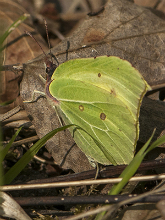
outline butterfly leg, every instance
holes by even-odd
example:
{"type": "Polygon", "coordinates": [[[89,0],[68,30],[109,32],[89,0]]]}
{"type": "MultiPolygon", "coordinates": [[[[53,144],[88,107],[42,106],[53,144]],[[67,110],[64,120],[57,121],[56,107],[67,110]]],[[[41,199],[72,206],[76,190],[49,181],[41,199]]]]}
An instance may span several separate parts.
{"type": "MultiPolygon", "coordinates": [[[[89,162],[90,162],[90,164],[94,167],[94,164],[95,164],[95,168],[96,168],[96,174],[95,174],[95,178],[94,178],[96,180],[98,176],[99,173],[99,170],[100,170],[99,164],[96,161],[94,162],[92,161],[92,164],[91,164],[91,161],[89,159],[91,159],[91,158],[88,158],[89,162]],[[93,164],[93,163],[95,163],[93,164]]],[[[88,191],[88,197],[93,191],[96,190],[96,187],[97,187],[96,185],[91,185],[89,191],[88,191]]]]}
{"type": "Polygon", "coordinates": [[[46,96],[45,93],[37,90],[34,90],[32,95],[32,99],[27,101],[22,101],[25,103],[29,103],[36,102],[38,98],[36,99],[35,100],[35,96],[36,92],[38,94],[40,94],[40,95],[45,97],[46,96]]]}
{"type": "Polygon", "coordinates": [[[62,128],[64,126],[62,121],[60,117],[56,107],[54,108],[56,113],[56,114],[58,118],[58,120],[62,128]]]}
{"type": "MultiPolygon", "coordinates": [[[[46,97],[45,93],[37,90],[34,90],[32,96],[31,100],[25,101],[22,102],[27,103],[31,103],[37,101],[37,99],[35,99],[35,95],[36,93],[41,95],[42,96],[46,97]]],[[[46,83],[46,81],[42,75],[40,74],[39,73],[39,77],[44,84],[46,83]]]]}
{"type": "Polygon", "coordinates": [[[40,80],[44,83],[44,86],[46,84],[46,80],[40,73],[39,76],[40,80]]]}

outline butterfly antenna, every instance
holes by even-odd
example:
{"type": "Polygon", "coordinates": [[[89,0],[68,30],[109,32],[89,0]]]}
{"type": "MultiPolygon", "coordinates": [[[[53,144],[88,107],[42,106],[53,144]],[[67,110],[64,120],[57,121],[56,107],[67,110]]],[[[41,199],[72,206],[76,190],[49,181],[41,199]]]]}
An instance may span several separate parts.
{"type": "Polygon", "coordinates": [[[53,63],[52,58],[53,57],[56,61],[59,66],[59,63],[55,55],[52,54],[51,51],[50,41],[48,33],[48,29],[47,22],[44,18],[44,20],[46,31],[47,38],[49,50],[51,55],[53,56],[51,56],[51,60],[53,63]]]}
{"type": "MultiPolygon", "coordinates": [[[[46,30],[47,40],[50,53],[51,55],[51,50],[50,41],[48,33],[48,28],[46,20],[44,19],[45,26],[46,30]]],[[[52,56],[51,59],[52,61],[52,56]]]]}
{"type": "Polygon", "coordinates": [[[38,45],[42,51],[45,56],[46,58],[47,56],[40,44],[38,42],[35,38],[30,32],[26,31],[25,32],[25,33],[35,40],[35,41],[38,45]]]}

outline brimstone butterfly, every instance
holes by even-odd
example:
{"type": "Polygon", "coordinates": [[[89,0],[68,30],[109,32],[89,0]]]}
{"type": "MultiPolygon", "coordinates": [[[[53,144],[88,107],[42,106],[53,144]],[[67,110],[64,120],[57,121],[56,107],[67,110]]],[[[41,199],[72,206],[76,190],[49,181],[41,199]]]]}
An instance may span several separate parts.
{"type": "Polygon", "coordinates": [[[92,158],[97,162],[107,165],[112,163],[115,164],[127,164],[133,159],[136,144],[139,134],[139,124],[138,120],[141,102],[144,95],[150,88],[139,72],[127,61],[114,56],[102,56],[94,58],[86,58],[69,60],[57,67],[54,72],[48,71],[49,74],[46,85],[46,95],[55,107],[66,124],[75,124],[81,127],[84,130],[78,129],[74,132],[74,139],[81,150],[88,156],[92,158]],[[96,144],[97,140],[100,144],[96,144]]]}

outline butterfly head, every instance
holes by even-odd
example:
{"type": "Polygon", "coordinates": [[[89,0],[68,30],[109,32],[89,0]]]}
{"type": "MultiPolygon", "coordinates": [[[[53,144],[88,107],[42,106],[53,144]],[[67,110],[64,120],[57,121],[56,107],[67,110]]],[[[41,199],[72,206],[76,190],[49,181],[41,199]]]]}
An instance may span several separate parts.
{"type": "Polygon", "coordinates": [[[57,67],[58,66],[51,61],[47,59],[47,56],[44,63],[45,63],[45,67],[47,76],[48,77],[52,78],[50,77],[52,76],[54,72],[57,67]]]}

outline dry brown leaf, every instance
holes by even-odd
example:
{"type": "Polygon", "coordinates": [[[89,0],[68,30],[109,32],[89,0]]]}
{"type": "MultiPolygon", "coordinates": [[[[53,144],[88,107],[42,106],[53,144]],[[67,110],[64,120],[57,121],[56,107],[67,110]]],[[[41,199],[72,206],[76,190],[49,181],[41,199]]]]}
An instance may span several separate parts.
{"type": "MultiPolygon", "coordinates": [[[[28,19],[23,23],[10,34],[4,44],[8,44],[7,48],[4,50],[3,63],[5,65],[21,64],[25,62],[30,59],[32,59],[41,53],[40,48],[36,44],[30,37],[25,35],[25,31],[34,32],[34,29],[28,25],[33,23],[28,19]]],[[[16,106],[22,103],[19,96],[19,83],[21,79],[21,73],[17,74],[9,71],[2,72],[3,79],[2,84],[3,82],[3,90],[1,93],[1,103],[15,99],[17,99],[13,103],[5,107],[1,108],[1,113],[4,113],[16,106]]],[[[15,3],[11,1],[0,0],[0,10],[1,30],[1,34],[4,33],[11,24],[22,15],[27,12],[20,5],[15,3]]],[[[44,46],[42,47],[46,49],[44,42],[40,36],[38,36],[37,39],[44,46]]]]}
{"type": "MultiPolygon", "coordinates": [[[[165,49],[164,45],[165,39],[165,22],[146,9],[138,6],[125,0],[112,0],[107,3],[103,12],[96,16],[91,17],[87,16],[85,20],[81,24],[73,34],[53,49],[53,53],[56,54],[60,63],[65,62],[67,42],[69,39],[71,47],[68,55],[69,59],[85,57],[92,57],[104,55],[111,55],[118,56],[129,61],[135,67],[139,70],[147,82],[152,86],[156,86],[165,81],[164,63],[165,57],[165,49]]],[[[58,164],[62,164],[64,168],[72,168],[76,173],[91,168],[88,162],[79,149],[75,146],[69,150],[73,142],[67,136],[67,131],[56,136],[48,142],[47,147],[58,164]]],[[[26,109],[33,118],[32,122],[34,123],[38,134],[41,137],[53,129],[59,127],[55,113],[48,104],[45,99],[41,98],[35,103],[26,104],[26,109]]],[[[32,96],[32,92],[36,89],[40,91],[44,91],[44,86],[38,76],[40,74],[45,75],[43,55],[29,62],[24,65],[24,78],[22,82],[21,94],[24,100],[29,100],[32,96]]]]}

